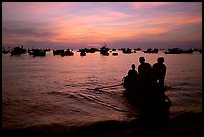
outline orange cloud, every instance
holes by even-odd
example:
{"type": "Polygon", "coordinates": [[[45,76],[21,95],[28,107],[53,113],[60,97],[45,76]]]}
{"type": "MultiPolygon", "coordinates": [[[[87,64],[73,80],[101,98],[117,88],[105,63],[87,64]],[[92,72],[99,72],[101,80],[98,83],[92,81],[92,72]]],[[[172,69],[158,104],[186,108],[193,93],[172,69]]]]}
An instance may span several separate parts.
{"type": "MultiPolygon", "coordinates": [[[[105,41],[124,40],[141,38],[148,39],[152,39],[167,33],[169,32],[173,35],[171,31],[177,28],[182,28],[181,26],[202,23],[202,17],[199,11],[200,5],[195,5],[196,9],[192,8],[186,13],[184,9],[176,11],[171,11],[171,9],[176,9],[181,5],[172,5],[168,7],[168,10],[163,12],[165,8],[161,8],[158,6],[169,5],[173,3],[165,2],[147,2],[125,3],[125,6],[131,6],[129,7],[123,7],[122,3],[117,7],[107,2],[105,7],[97,4],[91,3],[37,3],[32,3],[13,3],[11,4],[3,3],[4,10],[3,19],[3,28],[11,28],[17,33],[4,33],[7,31],[3,31],[3,39],[9,41],[9,37],[22,40],[45,41],[64,43],[68,42],[71,43],[80,43],[95,44],[105,41]],[[19,21],[21,23],[16,23],[15,21],[19,21]],[[95,6],[92,8],[89,6],[95,6]],[[9,8],[4,8],[9,6],[9,8]]],[[[188,3],[184,4],[188,7],[188,3]]],[[[189,30],[185,30],[187,34],[189,30]]],[[[182,36],[188,36],[183,34],[182,36]]]]}
{"type": "Polygon", "coordinates": [[[189,16],[191,15],[185,16],[172,16],[174,15],[164,18],[166,17],[153,17],[145,19],[137,19],[125,22],[115,22],[111,20],[111,17],[102,17],[95,15],[91,16],[83,17],[75,17],[71,19],[63,18],[55,20],[57,22],[53,22],[53,26],[56,26],[52,29],[56,34],[57,35],[51,39],[56,42],[63,41],[82,42],[86,41],[90,42],[94,40],[97,41],[101,41],[121,39],[125,39],[137,37],[141,37],[145,35],[158,35],[164,33],[166,33],[176,27],[180,25],[196,23],[198,23],[202,21],[202,17],[198,16],[189,16]],[[163,24],[167,24],[168,25],[163,25],[163,24]]]}

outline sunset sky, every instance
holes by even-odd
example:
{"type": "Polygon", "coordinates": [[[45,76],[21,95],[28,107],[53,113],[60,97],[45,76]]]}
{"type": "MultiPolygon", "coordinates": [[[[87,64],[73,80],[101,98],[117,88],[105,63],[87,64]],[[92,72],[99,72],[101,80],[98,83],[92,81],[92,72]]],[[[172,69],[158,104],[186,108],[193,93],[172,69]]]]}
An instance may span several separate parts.
{"type": "Polygon", "coordinates": [[[193,47],[198,48],[202,48],[202,2],[120,2],[58,2],[38,2],[40,3],[32,2],[2,2],[2,41],[3,46],[11,46],[17,43],[22,43],[24,47],[47,48],[73,48],[75,49],[94,46],[100,46],[105,43],[110,47],[120,48],[124,47],[135,48],[139,47],[144,49],[149,47],[154,48],[163,48],[165,49],[173,47],[189,48],[193,47]]]}

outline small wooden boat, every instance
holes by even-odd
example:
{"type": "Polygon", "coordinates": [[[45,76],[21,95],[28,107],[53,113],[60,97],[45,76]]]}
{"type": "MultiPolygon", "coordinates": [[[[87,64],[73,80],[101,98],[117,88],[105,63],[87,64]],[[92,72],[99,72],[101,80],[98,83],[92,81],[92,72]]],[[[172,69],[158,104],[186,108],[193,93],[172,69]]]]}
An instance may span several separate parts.
{"type": "Polygon", "coordinates": [[[86,56],[86,52],[82,51],[80,52],[80,56],[86,56]]]}
{"type": "Polygon", "coordinates": [[[149,87],[145,87],[145,88],[140,86],[139,84],[135,84],[134,87],[131,87],[131,84],[127,83],[129,82],[127,76],[122,79],[122,84],[125,89],[124,94],[124,95],[130,103],[131,104],[135,106],[140,106],[145,103],[149,103],[153,102],[157,104],[165,104],[168,109],[170,108],[171,104],[171,102],[167,95],[165,93],[165,88],[161,88],[160,86],[156,85],[149,87]]]}
{"type": "Polygon", "coordinates": [[[19,47],[19,46],[15,47],[10,51],[11,56],[14,55],[18,55],[25,54],[26,53],[26,49],[24,48],[22,47],[24,46],[19,47]]]}
{"type": "Polygon", "coordinates": [[[109,51],[108,53],[109,50],[110,49],[105,46],[107,45],[103,46],[100,48],[100,54],[105,56],[109,56],[109,51]]]}
{"type": "Polygon", "coordinates": [[[112,53],[113,56],[118,56],[118,53],[112,53]]]}
{"type": "Polygon", "coordinates": [[[163,53],[167,54],[181,54],[181,51],[183,51],[179,48],[171,48],[173,49],[169,49],[163,53]]]}
{"type": "Polygon", "coordinates": [[[157,49],[153,49],[149,48],[145,51],[142,52],[147,53],[158,53],[159,50],[157,49]]]}
{"type": "Polygon", "coordinates": [[[122,50],[122,52],[125,54],[129,54],[133,53],[131,49],[129,48],[125,49],[124,47],[122,50]]]}

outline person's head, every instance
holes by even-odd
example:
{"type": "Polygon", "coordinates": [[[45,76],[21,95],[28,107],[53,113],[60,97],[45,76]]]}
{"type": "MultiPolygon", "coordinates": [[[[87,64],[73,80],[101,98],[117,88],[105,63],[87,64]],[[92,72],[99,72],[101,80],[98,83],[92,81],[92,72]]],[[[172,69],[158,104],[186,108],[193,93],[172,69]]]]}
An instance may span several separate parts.
{"type": "Polygon", "coordinates": [[[132,64],[131,67],[134,71],[135,69],[135,64],[132,64]]]}
{"type": "Polygon", "coordinates": [[[163,57],[159,57],[157,60],[158,63],[163,64],[164,60],[164,58],[163,57]]]}
{"type": "Polygon", "coordinates": [[[144,63],[145,62],[145,58],[144,57],[140,57],[139,60],[140,63],[144,63]]]}

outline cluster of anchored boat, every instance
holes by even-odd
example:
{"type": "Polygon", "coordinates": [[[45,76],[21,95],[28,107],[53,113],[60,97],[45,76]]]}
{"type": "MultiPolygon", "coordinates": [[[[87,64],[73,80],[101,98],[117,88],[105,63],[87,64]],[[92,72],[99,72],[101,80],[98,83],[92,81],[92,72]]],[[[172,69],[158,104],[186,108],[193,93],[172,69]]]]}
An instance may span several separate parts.
{"type": "MultiPolygon", "coordinates": [[[[184,50],[180,48],[170,48],[172,49],[167,49],[169,50],[163,52],[166,54],[176,54],[189,53],[193,53],[195,51],[200,51],[198,52],[202,53],[202,49],[199,50],[195,48],[187,49],[189,50],[184,50]]],[[[159,51],[160,50],[155,48],[155,49],[148,48],[146,51],[142,51],[145,53],[158,53],[159,51]]]]}
{"type": "MultiPolygon", "coordinates": [[[[9,54],[9,52],[11,56],[14,55],[19,55],[27,53],[35,57],[36,56],[45,56],[47,51],[50,51],[50,49],[35,49],[37,48],[31,49],[26,49],[22,46],[17,46],[12,49],[5,50],[5,49],[3,46],[2,53],[5,54],[9,54]]],[[[91,53],[100,52],[100,54],[105,56],[109,56],[109,52],[112,53],[113,56],[117,56],[118,54],[114,48],[112,50],[105,45],[100,48],[101,49],[93,48],[87,49],[89,48],[80,49],[76,52],[80,52],[81,57],[82,56],[86,56],[86,53],[91,53]]],[[[191,54],[195,51],[202,53],[202,49],[198,49],[194,48],[186,50],[184,50],[180,48],[173,48],[163,52],[166,54],[178,54],[189,53],[191,54]]],[[[53,50],[53,55],[69,56],[73,56],[74,55],[73,50],[67,49],[68,50],[61,49],[57,49],[59,50],[53,50]]],[[[141,51],[141,49],[139,48],[133,49],[133,50],[129,48],[121,48],[117,50],[124,52],[122,53],[127,54],[136,53],[136,51],[141,51]]],[[[149,48],[146,50],[141,52],[148,53],[158,53],[159,51],[159,49],[155,48],[156,49],[149,48]]]]}
{"type": "Polygon", "coordinates": [[[50,49],[26,49],[22,46],[17,46],[12,49],[9,48],[9,50],[5,50],[3,46],[3,48],[2,53],[7,54],[11,53],[10,54],[11,56],[15,55],[19,55],[28,53],[29,55],[36,56],[45,56],[47,51],[50,51],[50,49]]]}

